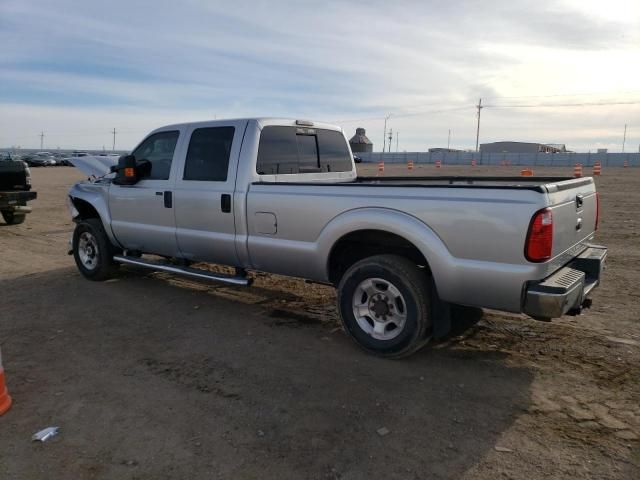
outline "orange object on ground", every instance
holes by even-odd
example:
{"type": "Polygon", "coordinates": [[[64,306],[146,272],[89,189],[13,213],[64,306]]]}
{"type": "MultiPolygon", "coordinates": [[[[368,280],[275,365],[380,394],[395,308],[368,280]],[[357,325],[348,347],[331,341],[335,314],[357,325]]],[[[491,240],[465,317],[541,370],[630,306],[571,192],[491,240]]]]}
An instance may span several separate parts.
{"type": "Polygon", "coordinates": [[[475,167],[476,165],[477,164],[475,159],[472,159],[471,164],[472,167],[475,167]]]}
{"type": "Polygon", "coordinates": [[[625,168],[627,168],[629,165],[628,161],[626,160],[625,159],[623,166],[625,168]]]}
{"type": "Polygon", "coordinates": [[[521,176],[533,176],[534,174],[533,170],[530,168],[524,168],[526,169],[521,170],[521,176]]]}
{"type": "Polygon", "coordinates": [[[378,172],[382,173],[383,171],[384,173],[384,161],[380,161],[378,165],[378,172]]]}
{"type": "Polygon", "coordinates": [[[577,178],[582,176],[582,166],[580,163],[576,163],[574,167],[573,174],[573,176],[577,178]]]}
{"type": "Polygon", "coordinates": [[[435,167],[437,168],[441,168],[441,160],[436,160],[435,163],[435,167]]]}
{"type": "Polygon", "coordinates": [[[595,162],[593,166],[593,175],[596,176],[600,176],[601,174],[601,166],[600,162],[595,162]]]}
{"type": "Polygon", "coordinates": [[[408,170],[413,170],[414,166],[414,164],[413,160],[408,160],[408,163],[407,164],[408,170]]]}
{"type": "Polygon", "coordinates": [[[3,415],[7,411],[8,411],[12,404],[12,400],[8,393],[5,383],[5,377],[4,370],[2,366],[2,356],[0,350],[0,415],[3,415]]]}

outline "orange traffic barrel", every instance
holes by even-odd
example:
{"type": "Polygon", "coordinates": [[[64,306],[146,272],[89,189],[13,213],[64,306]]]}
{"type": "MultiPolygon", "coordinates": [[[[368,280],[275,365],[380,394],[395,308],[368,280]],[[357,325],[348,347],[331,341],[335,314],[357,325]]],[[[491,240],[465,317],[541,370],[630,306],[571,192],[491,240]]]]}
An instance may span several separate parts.
{"type": "Polygon", "coordinates": [[[408,163],[407,164],[408,170],[413,170],[414,166],[414,164],[413,160],[408,160],[408,163]]]}
{"type": "Polygon", "coordinates": [[[600,162],[595,162],[593,166],[593,176],[600,176],[601,174],[601,166],[600,162]]]}
{"type": "Polygon", "coordinates": [[[435,163],[435,167],[437,168],[441,168],[441,160],[436,160],[435,163]]]}
{"type": "Polygon", "coordinates": [[[580,163],[576,163],[574,167],[573,174],[573,176],[577,178],[582,176],[582,166],[580,163]]]}
{"type": "Polygon", "coordinates": [[[379,173],[383,173],[384,171],[384,161],[379,161],[378,167],[378,171],[379,173]]]}
{"type": "Polygon", "coordinates": [[[8,411],[12,404],[12,400],[9,394],[5,384],[5,377],[4,370],[2,364],[2,356],[0,350],[0,415],[2,415],[7,411],[8,411]]]}
{"type": "Polygon", "coordinates": [[[472,159],[471,162],[471,166],[473,167],[477,166],[475,165],[477,164],[475,159],[472,159]]]}
{"type": "Polygon", "coordinates": [[[629,165],[628,160],[625,160],[623,166],[625,168],[627,168],[629,165]]]}
{"type": "Polygon", "coordinates": [[[524,168],[526,169],[521,170],[521,176],[533,176],[534,174],[533,170],[530,168],[524,168]]]}

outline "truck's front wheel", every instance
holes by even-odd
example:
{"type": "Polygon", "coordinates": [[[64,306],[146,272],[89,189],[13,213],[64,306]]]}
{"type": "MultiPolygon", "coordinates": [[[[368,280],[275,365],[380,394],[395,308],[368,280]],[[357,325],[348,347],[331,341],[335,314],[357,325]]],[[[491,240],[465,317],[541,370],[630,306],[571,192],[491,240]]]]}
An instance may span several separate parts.
{"type": "Polygon", "coordinates": [[[26,215],[24,214],[17,214],[11,211],[3,211],[2,216],[7,225],[15,225],[23,223],[25,220],[26,215]]]}
{"type": "Polygon", "coordinates": [[[82,275],[88,279],[98,281],[109,279],[116,273],[118,264],[113,261],[114,248],[108,238],[100,220],[96,218],[89,218],[79,222],[76,226],[73,236],[73,255],[77,266],[82,275]]]}
{"type": "Polygon", "coordinates": [[[407,258],[395,255],[377,255],[361,260],[350,267],[344,275],[338,287],[338,304],[343,324],[347,332],[365,351],[382,356],[398,358],[412,354],[429,341],[431,330],[431,283],[425,272],[407,258]]]}

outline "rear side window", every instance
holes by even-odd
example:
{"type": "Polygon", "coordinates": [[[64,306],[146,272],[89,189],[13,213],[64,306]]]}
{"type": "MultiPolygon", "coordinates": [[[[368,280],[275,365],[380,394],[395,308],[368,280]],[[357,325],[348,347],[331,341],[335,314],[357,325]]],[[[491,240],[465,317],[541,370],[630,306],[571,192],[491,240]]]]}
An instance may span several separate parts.
{"type": "Polygon", "coordinates": [[[152,166],[150,174],[146,179],[159,180],[167,180],[169,178],[174,152],[179,135],[179,131],[168,131],[154,134],[145,139],[141,145],[132,153],[137,161],[148,160],[152,166]]]}
{"type": "Polygon", "coordinates": [[[256,172],[261,175],[351,171],[352,167],[350,154],[344,137],[340,132],[322,129],[304,128],[281,126],[267,126],[262,131],[260,139],[256,172]]]}
{"type": "Polygon", "coordinates": [[[319,153],[320,159],[320,165],[323,171],[337,172],[352,171],[352,164],[351,155],[344,137],[341,132],[329,130],[319,129],[317,134],[318,138],[319,153]]]}
{"type": "Polygon", "coordinates": [[[183,179],[197,181],[226,181],[227,179],[230,154],[235,130],[235,127],[212,127],[195,129],[191,136],[186,159],[183,179]]]}

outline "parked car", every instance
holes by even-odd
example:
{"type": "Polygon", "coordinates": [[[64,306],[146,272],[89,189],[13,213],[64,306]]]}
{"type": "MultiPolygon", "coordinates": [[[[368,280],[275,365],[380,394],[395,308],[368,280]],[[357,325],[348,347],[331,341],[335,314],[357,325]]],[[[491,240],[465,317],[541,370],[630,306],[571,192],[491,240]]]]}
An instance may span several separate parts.
{"type": "Polygon", "coordinates": [[[27,206],[27,202],[36,198],[37,194],[31,190],[31,173],[26,163],[21,160],[13,160],[10,155],[0,158],[0,212],[6,224],[13,225],[23,223],[27,214],[31,212],[31,207],[27,206]]]}
{"type": "Polygon", "coordinates": [[[362,163],[362,158],[356,155],[353,155],[354,161],[356,163],[362,163]]]}
{"type": "Polygon", "coordinates": [[[543,177],[412,177],[408,178],[358,177],[347,140],[339,127],[309,121],[256,118],[171,125],[155,130],[131,152],[106,169],[105,157],[73,158],[74,164],[98,180],[77,183],[69,192],[71,213],[76,225],[70,250],[82,275],[94,281],[110,278],[120,263],[236,285],[250,285],[249,269],[291,276],[334,285],[338,292],[338,307],[345,330],[366,351],[388,357],[407,356],[423,346],[434,333],[447,332],[452,304],[526,313],[534,318],[548,319],[576,313],[589,304],[587,296],[599,283],[607,249],[592,243],[598,224],[599,201],[592,178],[543,177]],[[236,267],[236,275],[225,275],[187,266],[194,262],[209,262],[236,267]],[[150,253],[168,259],[160,263],[143,256],[150,253]]]}

